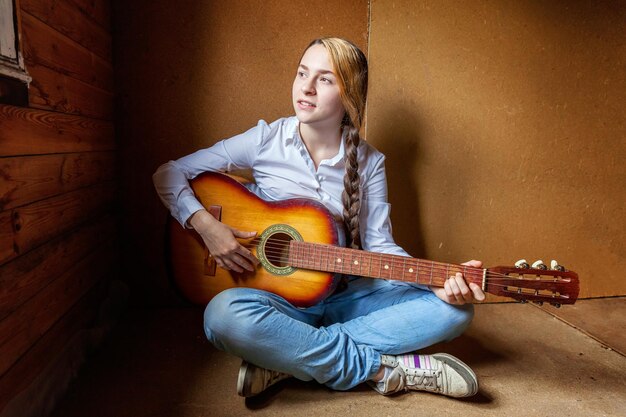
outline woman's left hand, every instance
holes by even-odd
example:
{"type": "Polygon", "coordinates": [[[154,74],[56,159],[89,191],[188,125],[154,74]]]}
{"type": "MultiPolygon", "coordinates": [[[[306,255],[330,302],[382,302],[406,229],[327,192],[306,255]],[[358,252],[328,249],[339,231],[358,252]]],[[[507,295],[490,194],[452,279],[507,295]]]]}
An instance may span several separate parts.
{"type": "MultiPolygon", "coordinates": [[[[447,303],[455,305],[462,305],[467,303],[471,303],[475,301],[482,301],[485,299],[485,295],[480,286],[472,282],[468,285],[460,272],[455,275],[448,278],[445,282],[443,287],[432,287],[431,289],[436,296],[447,303]]],[[[461,264],[478,268],[482,267],[482,261],[472,260],[461,264]]]]}

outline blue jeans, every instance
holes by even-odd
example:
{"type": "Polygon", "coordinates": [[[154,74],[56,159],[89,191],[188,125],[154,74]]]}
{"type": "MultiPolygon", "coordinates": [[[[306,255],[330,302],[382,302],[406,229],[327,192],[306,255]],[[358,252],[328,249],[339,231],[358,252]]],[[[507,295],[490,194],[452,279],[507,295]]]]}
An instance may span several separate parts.
{"type": "Polygon", "coordinates": [[[402,354],[455,338],[467,328],[473,316],[473,305],[454,306],[441,301],[431,292],[403,283],[383,280],[352,277],[347,289],[330,297],[310,308],[296,308],[279,296],[260,290],[245,288],[233,288],[222,292],[212,299],[205,310],[204,325],[206,336],[216,347],[262,367],[290,374],[303,381],[314,380],[336,390],[347,390],[373,377],[380,368],[380,354],[402,354]]]}

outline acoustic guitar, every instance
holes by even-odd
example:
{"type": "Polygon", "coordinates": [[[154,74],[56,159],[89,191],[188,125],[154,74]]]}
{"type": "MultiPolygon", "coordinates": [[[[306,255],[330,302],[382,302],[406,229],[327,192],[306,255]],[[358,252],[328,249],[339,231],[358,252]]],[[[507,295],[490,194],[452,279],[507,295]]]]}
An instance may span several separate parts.
{"type": "Polygon", "coordinates": [[[578,274],[555,264],[550,270],[544,264],[535,264],[531,267],[523,261],[513,266],[502,266],[490,268],[479,268],[346,248],[342,246],[345,239],[343,226],[324,205],[317,201],[308,199],[293,199],[277,202],[270,202],[260,199],[237,180],[221,173],[204,173],[190,182],[193,191],[203,206],[220,221],[242,230],[259,232],[255,238],[240,241],[261,261],[254,272],[237,273],[217,267],[201,238],[195,231],[183,228],[170,218],[168,242],[173,277],[184,296],[195,303],[204,304],[221,291],[234,287],[247,287],[265,290],[281,296],[296,306],[304,307],[314,305],[334,292],[342,274],[401,281],[441,287],[446,279],[460,271],[467,281],[476,283],[486,292],[499,296],[509,297],[521,301],[548,302],[556,306],[575,303],[579,292],[578,274]]]}

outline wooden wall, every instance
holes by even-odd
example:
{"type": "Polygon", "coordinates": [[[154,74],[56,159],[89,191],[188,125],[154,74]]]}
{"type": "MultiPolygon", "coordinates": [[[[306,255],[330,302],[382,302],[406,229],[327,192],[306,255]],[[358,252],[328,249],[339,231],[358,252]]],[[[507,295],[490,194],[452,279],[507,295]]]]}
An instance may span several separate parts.
{"type": "Polygon", "coordinates": [[[7,412],[10,401],[18,396],[23,398],[32,384],[61,353],[77,333],[93,325],[101,302],[106,296],[107,282],[113,275],[119,258],[116,228],[116,146],[113,121],[113,78],[109,3],[104,0],[19,0],[18,9],[22,48],[27,70],[32,77],[28,109],[0,104],[0,410],[7,412]]]}

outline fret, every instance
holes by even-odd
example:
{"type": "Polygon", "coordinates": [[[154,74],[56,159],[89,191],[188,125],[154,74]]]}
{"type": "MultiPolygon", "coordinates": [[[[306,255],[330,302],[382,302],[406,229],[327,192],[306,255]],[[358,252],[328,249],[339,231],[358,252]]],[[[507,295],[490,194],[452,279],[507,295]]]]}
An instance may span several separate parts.
{"type": "Polygon", "coordinates": [[[354,261],[352,250],[348,249],[344,249],[344,265],[347,269],[348,267],[348,272],[349,274],[353,274],[355,269],[355,265],[353,263],[353,259],[354,261]]]}
{"type": "Polygon", "coordinates": [[[380,259],[382,255],[380,253],[376,253],[378,254],[372,255],[372,265],[373,267],[375,262],[376,268],[377,269],[373,269],[377,272],[372,274],[373,277],[380,277],[381,270],[383,263],[384,262],[380,259]]]}
{"type": "Polygon", "coordinates": [[[385,262],[384,261],[384,254],[380,253],[378,257],[379,259],[379,271],[378,276],[382,278],[384,278],[384,271],[383,267],[385,262]]]}
{"type": "Polygon", "coordinates": [[[297,248],[296,254],[298,262],[301,266],[302,268],[306,268],[306,261],[302,256],[302,251],[303,245],[298,245],[297,248]]]}
{"type": "Polygon", "coordinates": [[[321,248],[316,245],[313,248],[312,255],[313,259],[312,259],[314,267],[315,270],[319,270],[319,264],[321,248]]]}
{"type": "Polygon", "coordinates": [[[329,268],[328,261],[328,248],[327,246],[323,246],[322,255],[322,264],[325,266],[324,271],[332,272],[332,269],[329,268]]]}
{"type": "Polygon", "coordinates": [[[342,273],[345,273],[350,274],[351,272],[350,257],[348,251],[344,248],[342,248],[341,251],[340,257],[341,259],[342,273]]]}
{"type": "Polygon", "coordinates": [[[353,253],[355,256],[353,260],[352,261],[352,265],[354,265],[353,274],[356,275],[361,276],[362,274],[362,259],[361,252],[355,250],[353,253]]]}
{"type": "Polygon", "coordinates": [[[301,267],[303,267],[305,266],[303,261],[301,257],[301,245],[296,245],[295,250],[296,263],[301,267]]]}
{"type": "Polygon", "coordinates": [[[434,266],[434,262],[431,262],[430,277],[430,281],[429,285],[431,285],[432,287],[433,281],[433,274],[434,266]]]}
{"type": "Polygon", "coordinates": [[[368,271],[371,264],[370,259],[370,255],[369,253],[364,251],[360,251],[359,256],[360,254],[360,275],[362,276],[366,276],[367,278],[369,272],[368,271]]]}
{"type": "Polygon", "coordinates": [[[303,265],[303,267],[308,269],[309,267],[308,261],[306,256],[305,245],[299,245],[300,249],[299,250],[299,258],[301,261],[303,265]]]}
{"type": "Polygon", "coordinates": [[[410,263],[408,267],[407,271],[409,274],[409,279],[406,280],[409,281],[413,281],[416,283],[418,283],[418,277],[416,273],[415,272],[415,266],[414,262],[412,258],[407,258],[410,263]]]}
{"type": "Polygon", "coordinates": [[[318,270],[319,268],[319,263],[318,265],[319,259],[318,255],[319,253],[319,247],[316,245],[314,245],[307,250],[308,256],[310,260],[311,269],[318,270]]]}
{"type": "Polygon", "coordinates": [[[338,270],[338,266],[335,261],[336,259],[336,248],[328,248],[328,261],[329,267],[332,272],[337,272],[338,270]]]}
{"type": "Polygon", "coordinates": [[[297,267],[301,267],[300,262],[300,260],[298,256],[299,246],[298,242],[292,242],[291,248],[290,252],[292,252],[292,264],[296,266],[297,267]]]}
{"type": "Polygon", "coordinates": [[[355,274],[356,266],[355,268],[354,261],[354,255],[355,255],[351,250],[347,249],[345,251],[344,263],[345,261],[345,267],[347,267],[350,274],[355,274]]]}
{"type": "Polygon", "coordinates": [[[310,267],[306,254],[306,245],[300,245],[299,256],[305,268],[309,269],[309,265],[310,267]]]}
{"type": "Polygon", "coordinates": [[[329,267],[329,250],[327,246],[324,246],[323,254],[324,252],[323,258],[323,262],[325,262],[325,271],[331,271],[329,267]]]}
{"type": "Polygon", "coordinates": [[[420,271],[419,273],[420,264],[419,260],[416,260],[416,282],[420,283],[421,284],[419,281],[419,277],[420,271]]]}
{"type": "Polygon", "coordinates": [[[334,261],[337,268],[337,272],[339,272],[343,274],[343,262],[342,249],[337,249],[339,250],[335,251],[335,257],[334,261]]]}
{"type": "Polygon", "coordinates": [[[388,263],[387,256],[386,254],[382,254],[381,257],[381,266],[382,268],[381,272],[381,276],[386,279],[390,278],[389,277],[388,275],[389,273],[389,267],[388,263]]]}
{"type": "MultiPolygon", "coordinates": [[[[294,248],[295,250],[295,244],[293,241],[291,242],[290,243],[288,257],[288,259],[289,265],[294,266],[293,253],[294,248]]],[[[257,250],[258,252],[258,249],[257,250]]]]}

